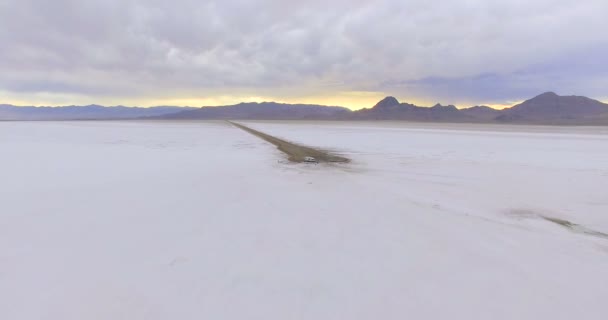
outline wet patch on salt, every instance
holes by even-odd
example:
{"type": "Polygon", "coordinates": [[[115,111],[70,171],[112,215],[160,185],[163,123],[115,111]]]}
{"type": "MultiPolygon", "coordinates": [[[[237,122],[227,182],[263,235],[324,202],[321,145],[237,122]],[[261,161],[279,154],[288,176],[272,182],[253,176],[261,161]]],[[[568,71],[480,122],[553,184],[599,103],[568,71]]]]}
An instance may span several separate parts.
{"type": "Polygon", "coordinates": [[[564,219],[554,217],[528,209],[513,209],[508,212],[507,215],[517,219],[540,219],[558,225],[571,231],[575,233],[583,234],[601,238],[608,239],[608,233],[601,232],[564,219]]]}

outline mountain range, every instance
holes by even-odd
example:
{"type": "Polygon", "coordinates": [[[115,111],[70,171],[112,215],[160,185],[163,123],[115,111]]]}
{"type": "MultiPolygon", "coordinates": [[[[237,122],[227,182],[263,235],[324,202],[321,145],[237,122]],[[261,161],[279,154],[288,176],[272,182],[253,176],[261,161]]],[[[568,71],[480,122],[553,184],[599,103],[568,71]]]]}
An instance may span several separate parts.
{"type": "Polygon", "coordinates": [[[560,96],[552,92],[547,92],[509,108],[499,110],[484,106],[477,106],[459,109],[452,105],[445,106],[440,104],[430,107],[424,107],[399,102],[395,97],[386,97],[372,107],[354,111],[343,107],[303,104],[286,104],[273,102],[251,103],[242,103],[228,106],[195,108],[165,106],[152,108],[106,107],[96,105],[60,107],[17,107],[9,105],[0,105],[0,120],[79,120],[96,119],[100,120],[123,119],[169,119],[180,120],[193,119],[226,120],[230,119],[239,120],[393,120],[431,122],[511,123],[536,124],[593,125],[608,125],[608,104],[582,96],[560,96]]]}
{"type": "Polygon", "coordinates": [[[294,105],[271,102],[255,103],[243,103],[235,105],[220,107],[205,107],[193,110],[188,110],[156,117],[164,119],[243,119],[266,120],[278,119],[283,120],[397,120],[427,122],[458,122],[556,124],[591,125],[608,125],[608,104],[582,96],[560,96],[552,92],[547,92],[512,107],[499,110],[484,106],[476,106],[468,108],[459,109],[453,105],[444,106],[440,104],[430,107],[423,107],[407,103],[400,103],[395,97],[386,97],[372,107],[354,111],[345,108],[314,105],[294,105]]]}
{"type": "Polygon", "coordinates": [[[287,104],[272,102],[267,102],[257,103],[242,103],[234,105],[218,107],[204,107],[193,110],[187,110],[158,117],[165,119],[221,119],[225,120],[234,119],[255,119],[272,120],[305,119],[316,119],[320,120],[327,119],[339,119],[347,117],[353,111],[343,107],[303,104],[287,104]]]}
{"type": "Polygon", "coordinates": [[[134,119],[138,118],[160,116],[197,108],[185,107],[161,106],[148,108],[119,106],[107,107],[98,105],[76,106],[48,107],[16,106],[4,104],[0,104],[0,120],[104,120],[127,119],[134,119]]]}

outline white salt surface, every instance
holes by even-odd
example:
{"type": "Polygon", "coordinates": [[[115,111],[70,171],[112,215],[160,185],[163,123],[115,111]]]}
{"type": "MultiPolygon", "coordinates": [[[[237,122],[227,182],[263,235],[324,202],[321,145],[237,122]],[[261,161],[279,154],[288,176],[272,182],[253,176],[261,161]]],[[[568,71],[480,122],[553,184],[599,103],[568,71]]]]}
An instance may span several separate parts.
{"type": "Polygon", "coordinates": [[[600,128],[571,128],[365,123],[247,122],[243,124],[291,141],[335,150],[354,160],[347,165],[288,164],[274,146],[222,122],[0,122],[0,319],[494,319],[606,319],[608,314],[608,238],[577,232],[540,218],[560,218],[598,232],[608,233],[608,131],[600,128]]]}

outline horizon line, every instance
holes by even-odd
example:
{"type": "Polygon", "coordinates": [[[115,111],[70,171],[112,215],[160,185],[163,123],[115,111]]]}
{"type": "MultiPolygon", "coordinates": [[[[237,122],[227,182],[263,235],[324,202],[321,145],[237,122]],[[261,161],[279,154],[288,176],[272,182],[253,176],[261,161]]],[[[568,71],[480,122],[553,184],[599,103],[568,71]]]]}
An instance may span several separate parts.
{"type": "MultiPolygon", "coordinates": [[[[23,107],[46,108],[84,107],[97,106],[107,108],[121,107],[126,108],[139,108],[143,109],[164,107],[179,108],[210,108],[232,106],[243,104],[254,103],[258,104],[267,103],[272,103],[288,105],[313,105],[327,107],[339,107],[354,111],[373,108],[376,104],[365,107],[353,108],[343,105],[303,102],[288,102],[279,100],[240,101],[240,102],[229,104],[213,104],[196,106],[192,105],[164,104],[151,104],[147,106],[116,104],[109,104],[107,105],[94,103],[82,104],[68,104],[62,105],[40,104],[33,104],[29,105],[25,104],[0,103],[0,106],[10,106],[19,108],[23,107]]],[[[488,107],[496,110],[500,110],[512,107],[526,101],[547,93],[553,93],[561,97],[575,96],[584,97],[595,100],[608,105],[608,102],[601,100],[579,95],[560,95],[550,91],[545,92],[524,100],[513,101],[509,104],[477,104],[465,107],[460,107],[454,104],[449,103],[447,104],[437,103],[433,105],[422,105],[415,103],[411,103],[397,98],[392,95],[388,95],[376,102],[377,103],[387,98],[395,98],[401,104],[410,104],[424,108],[429,108],[438,105],[447,106],[454,105],[458,110],[481,106],[488,107]]]]}

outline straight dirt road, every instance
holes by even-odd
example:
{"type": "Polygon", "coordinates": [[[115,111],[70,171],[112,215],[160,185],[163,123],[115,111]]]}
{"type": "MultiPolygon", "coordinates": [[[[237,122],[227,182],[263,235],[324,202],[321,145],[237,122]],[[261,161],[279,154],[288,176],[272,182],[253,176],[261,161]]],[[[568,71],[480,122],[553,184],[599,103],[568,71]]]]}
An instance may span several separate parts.
{"type": "Polygon", "coordinates": [[[351,161],[347,158],[335,155],[325,151],[295,144],[275,137],[228,120],[229,123],[266,141],[275,145],[281,151],[288,155],[288,160],[294,162],[305,162],[305,157],[313,157],[319,162],[342,163],[346,163],[351,161]]]}

